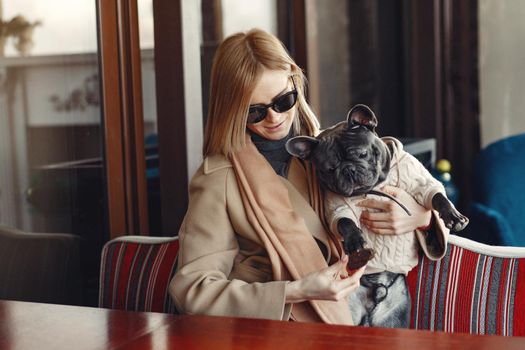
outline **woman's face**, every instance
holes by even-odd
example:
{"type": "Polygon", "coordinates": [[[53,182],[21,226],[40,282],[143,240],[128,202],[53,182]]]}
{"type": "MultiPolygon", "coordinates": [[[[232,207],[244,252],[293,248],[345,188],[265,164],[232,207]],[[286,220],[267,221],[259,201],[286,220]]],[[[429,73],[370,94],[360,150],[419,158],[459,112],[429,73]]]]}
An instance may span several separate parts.
{"type": "MultiPolygon", "coordinates": [[[[250,105],[262,104],[266,105],[272,103],[278,97],[292,90],[293,86],[288,72],[283,70],[265,70],[262,75],[251,96],[250,105]]],[[[292,125],[294,116],[296,112],[296,105],[288,111],[279,113],[270,108],[267,109],[267,113],[265,119],[255,124],[247,124],[247,128],[254,133],[268,140],[280,140],[287,136],[292,125]]]]}

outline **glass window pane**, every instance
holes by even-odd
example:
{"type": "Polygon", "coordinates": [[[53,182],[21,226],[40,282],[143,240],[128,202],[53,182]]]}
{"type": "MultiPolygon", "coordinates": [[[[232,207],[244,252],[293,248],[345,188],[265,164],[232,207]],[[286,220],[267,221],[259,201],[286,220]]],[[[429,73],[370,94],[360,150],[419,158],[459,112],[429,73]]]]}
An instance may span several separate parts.
{"type": "Polygon", "coordinates": [[[100,248],[107,236],[106,227],[101,135],[101,115],[97,50],[96,5],[93,1],[47,0],[2,0],[0,17],[8,30],[1,30],[0,52],[0,224],[31,232],[49,233],[54,232],[73,234],[81,238],[82,298],[75,302],[96,305],[98,270],[100,248]]]}
{"type": "Polygon", "coordinates": [[[241,0],[222,0],[222,13],[223,33],[225,37],[240,31],[245,31],[256,27],[277,35],[277,7],[275,0],[253,0],[249,1],[241,0]]]}
{"type": "Polygon", "coordinates": [[[483,0],[479,2],[479,58],[481,141],[483,147],[503,138],[525,132],[525,119],[522,114],[525,107],[525,100],[522,95],[525,88],[525,72],[523,68],[523,63],[525,59],[525,23],[523,19],[525,15],[525,2],[517,0],[511,1],[483,0]]]}

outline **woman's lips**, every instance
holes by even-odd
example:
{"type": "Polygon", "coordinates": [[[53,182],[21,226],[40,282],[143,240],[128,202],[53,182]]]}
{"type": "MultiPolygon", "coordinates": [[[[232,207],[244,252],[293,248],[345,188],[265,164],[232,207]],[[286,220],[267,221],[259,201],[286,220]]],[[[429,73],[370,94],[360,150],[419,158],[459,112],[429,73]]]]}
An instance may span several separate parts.
{"type": "Polygon", "coordinates": [[[277,125],[273,127],[266,127],[266,129],[268,129],[270,131],[274,131],[278,129],[283,125],[284,121],[283,121],[277,125]]]}

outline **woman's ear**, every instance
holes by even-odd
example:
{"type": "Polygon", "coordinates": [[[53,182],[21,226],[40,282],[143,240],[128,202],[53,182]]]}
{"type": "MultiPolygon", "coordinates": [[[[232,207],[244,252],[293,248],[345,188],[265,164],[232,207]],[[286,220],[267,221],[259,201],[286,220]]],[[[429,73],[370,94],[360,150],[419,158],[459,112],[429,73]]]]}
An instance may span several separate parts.
{"type": "Polygon", "coordinates": [[[285,146],[287,151],[292,155],[301,159],[308,159],[311,155],[312,152],[318,144],[320,142],[316,138],[307,136],[296,136],[287,141],[285,146]]]}

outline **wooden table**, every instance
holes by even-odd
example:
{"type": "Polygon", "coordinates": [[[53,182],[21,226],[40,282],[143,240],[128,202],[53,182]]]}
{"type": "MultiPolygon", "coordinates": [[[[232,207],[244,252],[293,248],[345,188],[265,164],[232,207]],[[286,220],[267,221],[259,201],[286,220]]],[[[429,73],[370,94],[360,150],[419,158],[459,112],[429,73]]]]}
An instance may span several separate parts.
{"type": "Polygon", "coordinates": [[[334,326],[318,324],[218,317],[194,316],[178,316],[153,313],[130,312],[91,308],[9,301],[0,301],[0,349],[70,349],[74,350],[118,348],[135,349],[251,349],[291,350],[296,349],[346,349],[350,348],[362,350],[373,349],[383,350],[412,349],[495,349],[500,350],[525,349],[525,337],[478,336],[465,334],[392,329],[334,326]]]}

